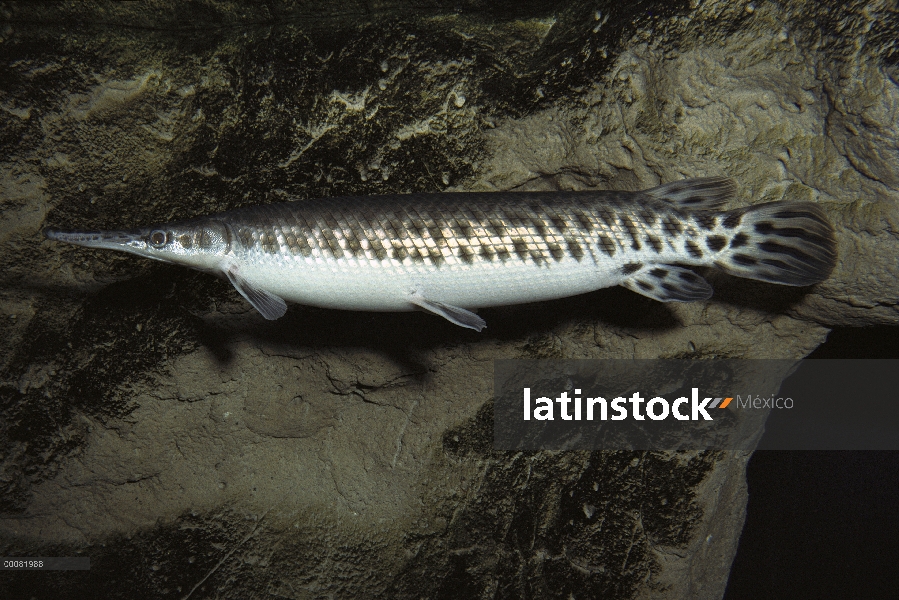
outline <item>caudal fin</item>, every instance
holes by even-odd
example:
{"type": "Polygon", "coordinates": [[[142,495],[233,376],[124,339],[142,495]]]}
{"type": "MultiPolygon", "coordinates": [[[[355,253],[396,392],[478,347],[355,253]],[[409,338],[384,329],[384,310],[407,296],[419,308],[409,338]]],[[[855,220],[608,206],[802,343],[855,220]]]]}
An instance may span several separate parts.
{"type": "Polygon", "coordinates": [[[810,203],[773,202],[735,210],[724,213],[723,227],[734,231],[727,245],[716,258],[715,265],[731,275],[791,286],[805,286],[818,283],[828,278],[835,266],[837,255],[834,228],[818,205],[810,203]]]}

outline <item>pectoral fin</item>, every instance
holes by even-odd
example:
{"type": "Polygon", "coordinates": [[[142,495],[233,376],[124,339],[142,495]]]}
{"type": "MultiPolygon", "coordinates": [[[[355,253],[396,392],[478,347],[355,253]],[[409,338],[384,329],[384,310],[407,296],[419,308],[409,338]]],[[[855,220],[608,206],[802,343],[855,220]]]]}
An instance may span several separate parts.
{"type": "Polygon", "coordinates": [[[436,301],[427,299],[417,291],[410,295],[410,302],[415,305],[427,311],[440,316],[459,326],[475,330],[479,332],[486,327],[486,322],[476,314],[468,310],[436,301]]]}
{"type": "Polygon", "coordinates": [[[225,271],[229,280],[243,297],[265,318],[269,320],[275,320],[281,317],[285,314],[287,309],[285,301],[276,295],[255,286],[240,275],[238,265],[232,265],[225,271]]]}
{"type": "Polygon", "coordinates": [[[664,302],[676,301],[681,302],[704,300],[712,296],[713,290],[706,280],[688,269],[671,265],[647,265],[634,272],[629,279],[620,284],[624,287],[647,297],[664,302]]]}

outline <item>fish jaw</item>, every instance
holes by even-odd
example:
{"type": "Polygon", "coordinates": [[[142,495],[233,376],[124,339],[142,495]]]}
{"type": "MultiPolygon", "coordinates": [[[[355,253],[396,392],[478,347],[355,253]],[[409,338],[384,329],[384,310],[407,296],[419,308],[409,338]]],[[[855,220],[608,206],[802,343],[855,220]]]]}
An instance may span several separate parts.
{"type": "Polygon", "coordinates": [[[42,231],[46,239],[92,248],[120,250],[136,253],[144,252],[147,245],[142,230],[104,231],[87,231],[65,230],[53,228],[47,228],[42,231]]]}
{"type": "Polygon", "coordinates": [[[129,230],[112,230],[84,231],[47,228],[43,232],[46,239],[85,247],[120,251],[163,262],[181,265],[205,271],[220,270],[222,261],[230,250],[230,232],[224,223],[206,220],[198,220],[129,230]]]}

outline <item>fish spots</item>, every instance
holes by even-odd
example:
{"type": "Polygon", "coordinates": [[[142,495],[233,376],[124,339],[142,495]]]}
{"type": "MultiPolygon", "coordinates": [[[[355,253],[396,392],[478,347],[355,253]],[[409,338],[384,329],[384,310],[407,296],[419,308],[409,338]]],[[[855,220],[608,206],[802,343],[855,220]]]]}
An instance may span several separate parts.
{"type": "Polygon", "coordinates": [[[514,228],[526,228],[527,225],[526,220],[520,213],[516,212],[508,212],[504,213],[506,222],[514,228]]]}
{"type": "Polygon", "coordinates": [[[658,221],[658,215],[654,212],[648,209],[643,208],[638,213],[641,220],[649,227],[655,226],[658,221]]]}
{"type": "Polygon", "coordinates": [[[717,215],[708,213],[694,214],[694,224],[701,229],[708,231],[714,230],[718,222],[717,215]]]}
{"type": "Polygon", "coordinates": [[[345,235],[345,239],[347,248],[353,256],[360,256],[362,248],[361,243],[356,235],[351,231],[346,231],[344,235],[345,235]]]}
{"type": "Polygon", "coordinates": [[[398,261],[403,261],[409,254],[409,253],[405,246],[399,241],[395,241],[392,245],[393,250],[392,253],[392,258],[398,261]]]}
{"type": "Polygon", "coordinates": [[[442,228],[435,224],[428,224],[427,229],[428,233],[431,239],[435,240],[439,245],[441,242],[445,242],[445,237],[442,228]]]}
{"type": "Polygon", "coordinates": [[[672,236],[679,236],[683,231],[683,225],[674,215],[668,214],[663,219],[663,227],[668,234],[672,236]]]}
{"type": "Polygon", "coordinates": [[[684,270],[679,273],[679,277],[684,281],[689,283],[698,284],[699,282],[704,281],[701,277],[690,271],[684,270]]]}
{"type": "Polygon", "coordinates": [[[783,261],[776,259],[765,259],[760,262],[766,265],[774,268],[780,270],[788,270],[791,268],[790,265],[783,261]]]}
{"type": "Polygon", "coordinates": [[[662,284],[662,289],[668,292],[673,295],[679,292],[679,288],[672,284],[667,282],[663,283],[662,284]]]}
{"type": "Polygon", "coordinates": [[[583,259],[585,255],[585,251],[582,245],[576,238],[572,237],[566,237],[565,240],[567,246],[570,254],[579,262],[583,259]]]}
{"type": "Polygon", "coordinates": [[[326,211],[322,217],[327,229],[333,231],[340,229],[340,224],[332,211],[326,211]]]}
{"type": "Polygon", "coordinates": [[[767,253],[786,255],[799,260],[805,260],[809,258],[808,254],[803,249],[783,244],[773,241],[766,241],[758,244],[758,248],[767,253]]]}
{"type": "Polygon", "coordinates": [[[193,246],[193,241],[190,235],[184,234],[179,237],[179,242],[181,246],[185,249],[189,249],[193,246]]]}
{"type": "MultiPolygon", "coordinates": [[[[541,267],[593,261],[617,271],[626,263],[666,268],[667,277],[643,277],[661,291],[661,280],[682,283],[673,270],[663,264],[667,255],[695,264],[732,244],[738,247],[743,242],[754,249],[753,230],[746,226],[745,241],[737,232],[703,231],[703,211],[683,214],[672,208],[635,202],[630,194],[618,202],[580,194],[541,196],[535,201],[522,194],[522,200],[500,198],[497,202],[472,196],[453,198],[403,198],[377,206],[370,203],[349,206],[290,206],[288,212],[258,217],[259,223],[232,225],[235,250],[243,243],[252,252],[276,252],[325,260],[387,262],[413,269],[462,268],[473,265],[498,267],[501,261],[541,267]],[[694,228],[697,235],[687,235],[694,228]]],[[[712,213],[719,222],[731,215],[712,213]]],[[[774,217],[767,220],[775,226],[781,224],[774,217]]],[[[196,233],[191,234],[193,245],[197,246],[196,233]]],[[[216,233],[215,242],[220,243],[220,235],[216,233]]]]}
{"type": "MultiPolygon", "coordinates": [[[[817,233],[808,230],[802,227],[777,227],[773,224],[766,221],[755,224],[754,228],[756,232],[769,235],[785,238],[797,238],[813,245],[819,245],[826,242],[826,238],[817,233]]],[[[791,211],[786,214],[802,214],[795,211],[791,211]]]]}
{"type": "Polygon", "coordinates": [[[377,260],[383,261],[387,259],[389,255],[388,251],[380,243],[376,244],[378,245],[372,244],[372,252],[374,256],[377,260]]]}
{"type": "Polygon", "coordinates": [[[669,272],[663,268],[655,268],[651,270],[650,269],[649,274],[654,277],[660,279],[666,278],[669,272]]]}
{"type": "Polygon", "coordinates": [[[630,275],[638,271],[643,267],[643,263],[629,263],[624,265],[621,269],[622,274],[626,275],[630,275]]]}
{"type": "Polygon", "coordinates": [[[560,261],[565,257],[565,253],[560,244],[554,242],[550,242],[547,244],[550,254],[556,262],[560,261]]]}
{"type": "Polygon", "coordinates": [[[575,211],[575,216],[578,222],[584,231],[588,232],[592,231],[594,227],[594,223],[588,216],[585,212],[581,211],[575,211]]]}
{"type": "Polygon", "coordinates": [[[598,214],[600,219],[608,230],[612,230],[615,229],[615,222],[614,215],[610,211],[606,210],[601,210],[598,214]]]}
{"type": "Polygon", "coordinates": [[[614,256],[616,250],[616,246],[613,240],[609,237],[605,235],[600,234],[598,237],[599,247],[602,251],[610,257],[614,256]]]}
{"type": "Polygon", "coordinates": [[[746,254],[739,253],[733,255],[731,259],[736,264],[743,266],[752,266],[757,264],[758,260],[755,258],[746,254]]]}
{"type": "Polygon", "coordinates": [[[530,253],[529,245],[524,239],[520,238],[515,238],[512,240],[515,253],[522,260],[526,260],[530,253]]]}
{"type": "Polygon", "coordinates": [[[687,240],[685,244],[685,249],[690,256],[694,258],[702,258],[704,255],[702,251],[696,243],[691,240],[687,240]]]}
{"type": "Polygon", "coordinates": [[[439,248],[430,248],[428,251],[429,256],[433,264],[438,267],[445,263],[446,259],[439,248]]]}
{"type": "Polygon", "coordinates": [[[476,233],[475,229],[469,221],[455,220],[452,225],[452,230],[457,238],[464,238],[469,240],[476,237],[476,233]]]}
{"type": "Polygon", "coordinates": [[[490,219],[488,224],[485,228],[489,234],[499,238],[504,238],[507,234],[507,229],[504,223],[499,219],[492,218],[494,219],[490,219]]]}
{"type": "Polygon", "coordinates": [[[636,283],[638,287],[645,291],[652,291],[655,287],[650,283],[643,280],[637,280],[636,283]]]}
{"type": "Polygon", "coordinates": [[[423,263],[428,255],[427,249],[414,246],[408,248],[409,257],[413,262],[418,263],[423,263]]]}
{"type": "MultiPolygon", "coordinates": [[[[344,257],[344,253],[343,249],[340,245],[339,241],[332,232],[328,232],[327,237],[323,230],[323,239],[332,256],[339,259],[344,257]]],[[[263,251],[265,251],[265,245],[263,245],[263,251]]]]}
{"type": "Polygon", "coordinates": [[[722,222],[722,226],[727,229],[733,229],[737,227],[741,224],[744,212],[740,211],[734,211],[726,216],[722,222]]]}
{"type": "Polygon", "coordinates": [[[410,233],[414,232],[414,236],[418,239],[424,239],[428,233],[428,229],[423,221],[419,219],[412,219],[407,229],[410,233]]]}
{"type": "Polygon", "coordinates": [[[426,263],[429,257],[429,249],[418,245],[415,246],[406,244],[406,246],[408,253],[408,258],[414,263],[418,265],[426,263]]]}
{"type": "Polygon", "coordinates": [[[733,249],[742,247],[748,244],[749,236],[742,232],[735,235],[731,241],[730,246],[733,249]]]}
{"type": "Polygon", "coordinates": [[[532,228],[534,235],[542,239],[552,238],[553,235],[549,227],[547,227],[545,223],[541,221],[534,220],[532,223],[532,228]]]}
{"type": "Polygon", "coordinates": [[[406,232],[400,220],[395,218],[389,218],[382,221],[382,226],[387,237],[392,240],[399,240],[403,238],[402,232],[406,232]]]}
{"type": "Polygon", "coordinates": [[[527,209],[533,214],[539,214],[543,212],[543,205],[539,202],[535,200],[529,200],[527,203],[527,209]]]}
{"type": "Polygon", "coordinates": [[[724,248],[727,243],[727,239],[723,236],[713,235],[706,238],[706,245],[712,252],[717,252],[724,248]]]}
{"type": "Polygon", "coordinates": [[[635,250],[639,250],[643,247],[640,242],[638,230],[634,223],[628,215],[621,215],[619,218],[620,225],[625,229],[631,238],[632,242],[631,247],[635,250]]]}

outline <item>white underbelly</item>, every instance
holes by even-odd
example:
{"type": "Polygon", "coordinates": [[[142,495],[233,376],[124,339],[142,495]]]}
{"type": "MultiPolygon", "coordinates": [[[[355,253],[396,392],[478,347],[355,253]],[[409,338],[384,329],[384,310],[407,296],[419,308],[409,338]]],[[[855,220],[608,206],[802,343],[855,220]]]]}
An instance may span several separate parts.
{"type": "Polygon", "coordinates": [[[575,295],[619,284],[623,278],[619,262],[595,263],[589,259],[579,262],[572,258],[542,265],[517,261],[485,263],[429,268],[395,262],[375,264],[348,260],[315,262],[311,260],[276,256],[262,263],[243,263],[241,273],[257,286],[292,302],[327,308],[374,311],[410,311],[416,309],[409,299],[414,292],[428,299],[467,309],[542,301],[575,295]]]}

